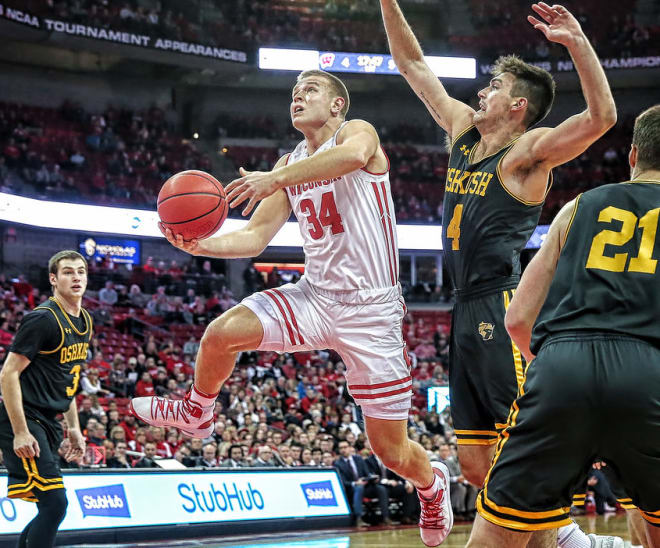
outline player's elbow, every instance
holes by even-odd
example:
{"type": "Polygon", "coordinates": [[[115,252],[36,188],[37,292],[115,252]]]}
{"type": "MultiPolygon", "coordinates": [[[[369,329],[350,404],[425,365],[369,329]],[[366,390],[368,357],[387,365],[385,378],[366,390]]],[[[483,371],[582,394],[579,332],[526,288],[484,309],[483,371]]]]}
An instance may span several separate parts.
{"type": "Polygon", "coordinates": [[[615,125],[617,121],[616,105],[612,102],[598,111],[590,113],[589,120],[594,132],[598,133],[600,135],[605,133],[615,125]]]}
{"type": "Polygon", "coordinates": [[[505,317],[505,327],[511,338],[515,340],[523,334],[527,328],[527,323],[523,315],[518,312],[517,308],[511,306],[507,311],[505,317]]]}

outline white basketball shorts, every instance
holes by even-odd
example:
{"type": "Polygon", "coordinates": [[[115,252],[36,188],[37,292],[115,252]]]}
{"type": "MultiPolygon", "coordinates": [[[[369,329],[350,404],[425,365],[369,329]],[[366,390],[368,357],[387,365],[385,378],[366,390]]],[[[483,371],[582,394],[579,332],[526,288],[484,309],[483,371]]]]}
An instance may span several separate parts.
{"type": "Polygon", "coordinates": [[[394,420],[407,419],[412,397],[412,382],[409,359],[402,333],[402,321],[405,314],[405,306],[399,286],[384,290],[326,291],[314,287],[303,277],[299,282],[256,293],[240,302],[255,313],[262,323],[264,336],[257,350],[287,352],[333,349],[340,355],[346,366],[346,378],[349,391],[366,416],[394,420]]]}

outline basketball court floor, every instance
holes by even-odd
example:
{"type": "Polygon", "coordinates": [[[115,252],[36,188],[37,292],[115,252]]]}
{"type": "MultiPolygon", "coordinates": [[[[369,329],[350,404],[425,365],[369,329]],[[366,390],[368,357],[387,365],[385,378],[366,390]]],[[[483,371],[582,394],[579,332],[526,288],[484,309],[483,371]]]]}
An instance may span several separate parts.
{"type": "MultiPolygon", "coordinates": [[[[230,538],[211,538],[169,541],[165,542],[144,542],[133,544],[75,545],[79,548],[160,548],[169,547],[173,548],[186,547],[221,548],[372,548],[379,547],[416,548],[423,547],[417,526],[394,526],[363,529],[347,529],[271,535],[253,535],[230,538]]],[[[615,515],[580,517],[574,518],[587,533],[619,536],[629,541],[625,514],[619,513],[615,515]]],[[[462,523],[458,522],[442,548],[463,548],[467,542],[471,528],[471,523],[462,523]]]]}

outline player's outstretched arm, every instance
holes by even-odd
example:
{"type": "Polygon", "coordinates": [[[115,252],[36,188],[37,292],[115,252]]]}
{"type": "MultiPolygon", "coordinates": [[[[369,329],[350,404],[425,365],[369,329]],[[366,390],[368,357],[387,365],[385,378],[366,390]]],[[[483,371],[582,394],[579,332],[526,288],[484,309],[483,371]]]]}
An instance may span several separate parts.
{"type": "Polygon", "coordinates": [[[505,315],[505,325],[509,334],[528,362],[534,357],[530,349],[531,334],[535,322],[546,298],[556,270],[557,264],[577,203],[577,198],[565,205],[556,216],[540,249],[527,266],[505,315]]]}
{"type": "MultiPolygon", "coordinates": [[[[260,254],[286,222],[290,215],[291,209],[287,196],[282,190],[274,193],[262,200],[247,225],[240,229],[217,237],[201,240],[184,241],[180,234],[173,234],[170,229],[162,230],[169,242],[176,247],[193,255],[221,258],[247,258],[254,257],[260,254]]],[[[279,159],[274,168],[274,170],[286,164],[288,154],[279,159]]]]}
{"type": "Polygon", "coordinates": [[[381,8],[390,50],[398,69],[421,100],[438,124],[446,131],[450,138],[456,135],[470,125],[474,111],[471,107],[449,96],[442,84],[426,63],[421,47],[405,18],[396,0],[381,0],[381,8]]]}
{"type": "Polygon", "coordinates": [[[258,201],[283,188],[307,182],[325,180],[342,176],[368,165],[370,161],[379,151],[380,140],[372,125],[362,120],[351,120],[342,127],[337,136],[336,146],[313,155],[300,161],[274,169],[270,172],[247,172],[241,170],[242,177],[231,182],[226,188],[231,207],[236,207],[248,199],[248,203],[242,213],[247,216],[258,201]]]}
{"type": "Polygon", "coordinates": [[[529,22],[550,41],[564,45],[570,53],[577,71],[586,103],[586,110],[569,118],[554,128],[545,128],[529,132],[530,141],[525,147],[530,153],[530,161],[544,164],[548,169],[569,161],[578,156],[615,124],[617,117],[615,103],[604,71],[595,52],[574,16],[561,5],[550,6],[542,2],[531,6],[541,19],[532,16],[528,17],[529,22]]]}
{"type": "Polygon", "coordinates": [[[14,435],[14,451],[18,457],[25,458],[38,457],[40,453],[39,443],[29,431],[24,413],[22,401],[22,395],[19,378],[22,371],[29,365],[30,361],[27,357],[16,353],[10,352],[0,372],[0,391],[2,392],[4,404],[8,414],[14,435]]]}

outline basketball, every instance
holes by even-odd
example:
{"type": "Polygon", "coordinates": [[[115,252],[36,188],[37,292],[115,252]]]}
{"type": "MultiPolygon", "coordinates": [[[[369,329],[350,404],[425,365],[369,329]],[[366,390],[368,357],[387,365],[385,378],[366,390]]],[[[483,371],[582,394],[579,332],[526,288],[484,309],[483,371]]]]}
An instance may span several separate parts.
{"type": "Polygon", "coordinates": [[[170,228],[174,234],[181,234],[184,240],[189,241],[193,239],[204,239],[215,233],[226,219],[228,211],[225,192],[223,186],[211,175],[202,171],[189,170],[173,175],[164,183],[158,195],[157,204],[158,214],[164,228],[170,228]]]}

